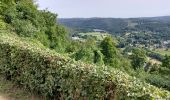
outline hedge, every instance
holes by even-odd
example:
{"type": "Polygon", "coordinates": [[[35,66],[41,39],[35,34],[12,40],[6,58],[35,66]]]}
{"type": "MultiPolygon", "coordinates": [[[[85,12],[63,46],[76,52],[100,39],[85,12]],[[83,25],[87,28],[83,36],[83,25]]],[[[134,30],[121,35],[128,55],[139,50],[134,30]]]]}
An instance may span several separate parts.
{"type": "Polygon", "coordinates": [[[118,70],[113,68],[109,68],[106,66],[98,66],[94,65],[86,64],[82,62],[77,62],[73,60],[66,56],[58,54],[56,52],[46,48],[38,42],[30,39],[26,39],[20,38],[13,34],[4,33],[0,33],[0,73],[6,76],[7,79],[12,81],[17,84],[29,90],[45,97],[45,99],[59,99],[63,100],[67,99],[72,100],[96,100],[94,99],[100,100],[107,99],[114,100],[112,99],[121,100],[138,100],[136,99],[143,100],[166,99],[170,99],[170,93],[167,91],[148,84],[139,80],[134,77],[129,76],[129,75],[118,70]]]}

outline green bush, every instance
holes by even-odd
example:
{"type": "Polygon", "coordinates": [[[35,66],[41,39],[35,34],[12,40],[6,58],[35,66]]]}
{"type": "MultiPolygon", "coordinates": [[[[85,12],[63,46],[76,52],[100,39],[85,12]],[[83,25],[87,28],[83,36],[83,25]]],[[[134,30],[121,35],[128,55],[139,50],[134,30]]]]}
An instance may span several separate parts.
{"type": "Polygon", "coordinates": [[[166,55],[165,54],[165,59],[162,60],[162,67],[165,67],[170,69],[170,56],[166,55]]]}
{"type": "Polygon", "coordinates": [[[0,20],[0,30],[2,30],[6,29],[6,23],[4,23],[4,22],[0,20]]]}
{"type": "Polygon", "coordinates": [[[6,24],[3,20],[3,18],[0,14],[0,30],[6,30],[6,24]]]}
{"type": "Polygon", "coordinates": [[[170,90],[170,85],[169,76],[167,77],[159,75],[158,75],[152,74],[154,75],[150,75],[150,76],[146,78],[146,81],[155,86],[166,89],[166,90],[170,90]]]}
{"type": "Polygon", "coordinates": [[[14,35],[6,33],[0,33],[0,73],[6,76],[7,79],[11,80],[20,85],[30,90],[38,93],[44,96],[48,99],[53,99],[49,97],[60,99],[64,99],[83,100],[81,99],[91,100],[98,99],[96,100],[107,99],[115,99],[113,98],[120,99],[133,100],[131,99],[137,100],[137,99],[141,100],[148,99],[152,100],[156,98],[165,99],[170,98],[170,92],[157,88],[153,86],[140,81],[133,77],[129,76],[129,75],[118,70],[113,68],[110,69],[105,66],[97,66],[74,61],[67,57],[62,56],[54,51],[49,50],[42,46],[39,47],[40,44],[35,42],[31,42],[27,40],[19,38],[14,35]]]}
{"type": "Polygon", "coordinates": [[[14,27],[15,27],[15,31],[16,31],[18,35],[26,37],[34,37],[36,32],[38,32],[38,30],[34,27],[30,21],[20,20],[16,19],[18,20],[15,20],[12,22],[14,27]]]}

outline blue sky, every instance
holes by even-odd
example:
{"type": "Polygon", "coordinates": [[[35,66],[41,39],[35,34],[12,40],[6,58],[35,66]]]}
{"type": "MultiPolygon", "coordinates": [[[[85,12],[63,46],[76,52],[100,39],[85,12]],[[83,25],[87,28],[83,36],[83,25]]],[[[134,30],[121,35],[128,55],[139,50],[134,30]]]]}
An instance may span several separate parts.
{"type": "Polygon", "coordinates": [[[144,17],[163,16],[170,15],[170,0],[37,0],[38,6],[39,4],[39,9],[43,9],[47,8],[52,12],[57,13],[59,18],[70,18],[79,17],[83,18],[96,17],[107,17],[120,18],[139,17],[144,17]]]}

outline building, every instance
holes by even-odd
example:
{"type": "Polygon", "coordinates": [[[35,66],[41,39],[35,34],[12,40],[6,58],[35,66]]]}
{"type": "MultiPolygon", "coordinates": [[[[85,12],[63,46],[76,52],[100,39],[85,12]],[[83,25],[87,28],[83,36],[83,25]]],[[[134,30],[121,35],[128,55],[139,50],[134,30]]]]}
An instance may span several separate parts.
{"type": "Polygon", "coordinates": [[[106,31],[105,30],[97,29],[93,29],[94,32],[106,33],[106,31]]]}

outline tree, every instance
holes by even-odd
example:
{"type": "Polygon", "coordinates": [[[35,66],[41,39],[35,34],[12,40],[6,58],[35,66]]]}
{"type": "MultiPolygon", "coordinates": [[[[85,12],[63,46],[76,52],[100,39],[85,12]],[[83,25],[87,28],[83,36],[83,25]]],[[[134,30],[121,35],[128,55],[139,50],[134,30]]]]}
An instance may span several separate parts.
{"type": "Polygon", "coordinates": [[[170,56],[166,55],[165,56],[165,57],[162,62],[162,67],[165,67],[170,69],[170,56]]]}
{"type": "Polygon", "coordinates": [[[146,54],[143,50],[139,49],[135,48],[137,49],[133,49],[132,52],[131,59],[132,59],[131,63],[134,69],[137,70],[135,69],[139,69],[143,67],[144,67],[144,65],[146,61],[146,54]]]}
{"type": "Polygon", "coordinates": [[[80,60],[90,63],[94,63],[94,50],[96,50],[96,42],[92,39],[87,39],[86,41],[81,43],[81,45],[77,45],[77,46],[81,46],[76,48],[81,48],[77,51],[76,52],[74,55],[75,60],[80,60]]]}
{"type": "Polygon", "coordinates": [[[103,59],[103,55],[100,50],[94,50],[94,63],[98,65],[103,65],[104,64],[103,59]]]}
{"type": "MultiPolygon", "coordinates": [[[[58,25],[56,21],[57,19],[57,14],[54,14],[46,10],[39,10],[37,9],[37,5],[35,5],[34,0],[1,0],[0,3],[0,12],[3,18],[3,20],[2,22],[8,23],[8,26],[10,26],[10,30],[14,31],[14,32],[20,36],[25,37],[31,37],[35,39],[36,40],[38,40],[46,46],[52,49],[54,49],[61,52],[64,51],[65,47],[67,43],[67,33],[65,29],[65,28],[60,25],[58,25]]],[[[0,22],[0,28],[4,28],[4,24],[1,23],[1,20],[0,22]]]]}
{"type": "Polygon", "coordinates": [[[93,60],[94,54],[92,50],[82,47],[80,50],[75,53],[75,59],[76,61],[81,60],[85,62],[92,63],[93,63],[93,60]]]}
{"type": "Polygon", "coordinates": [[[118,61],[119,63],[118,58],[118,52],[116,48],[115,43],[114,43],[112,38],[110,37],[106,37],[101,43],[100,45],[101,51],[104,56],[104,63],[107,65],[114,66],[118,66],[118,61]]]}

